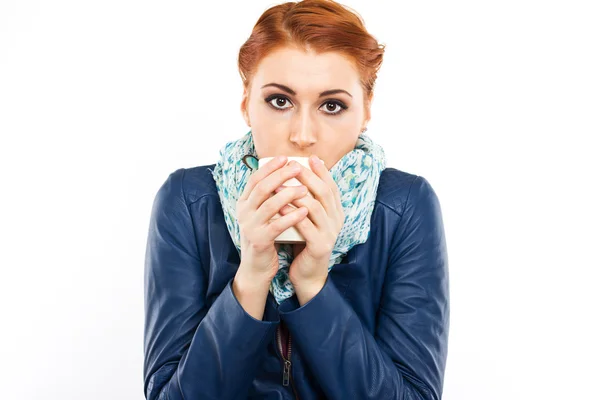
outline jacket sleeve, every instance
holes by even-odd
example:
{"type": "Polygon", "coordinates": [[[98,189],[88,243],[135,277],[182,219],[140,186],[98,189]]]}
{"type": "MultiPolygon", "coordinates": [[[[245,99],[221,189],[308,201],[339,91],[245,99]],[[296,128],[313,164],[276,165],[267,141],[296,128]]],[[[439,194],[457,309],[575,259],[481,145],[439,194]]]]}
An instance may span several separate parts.
{"type": "Polygon", "coordinates": [[[247,314],[233,294],[230,280],[211,305],[207,303],[206,294],[208,282],[207,266],[201,260],[210,258],[200,256],[198,248],[208,247],[196,244],[208,241],[204,228],[197,230],[193,228],[190,207],[199,207],[199,218],[203,219],[200,223],[206,226],[210,224],[205,195],[188,206],[182,190],[182,183],[185,172],[183,168],[170,174],[157,193],[152,206],[145,258],[144,277],[144,303],[145,311],[144,334],[144,392],[146,400],[221,399],[236,399],[244,396],[249,388],[253,378],[252,372],[256,369],[279,321],[260,321],[247,314]]]}
{"type": "Polygon", "coordinates": [[[329,399],[374,399],[441,400],[446,359],[449,322],[449,286],[447,253],[441,211],[437,196],[427,180],[418,176],[412,183],[398,229],[394,232],[374,336],[365,326],[329,277],[320,292],[303,306],[279,315],[295,337],[295,342],[315,373],[316,378],[329,399]]]}

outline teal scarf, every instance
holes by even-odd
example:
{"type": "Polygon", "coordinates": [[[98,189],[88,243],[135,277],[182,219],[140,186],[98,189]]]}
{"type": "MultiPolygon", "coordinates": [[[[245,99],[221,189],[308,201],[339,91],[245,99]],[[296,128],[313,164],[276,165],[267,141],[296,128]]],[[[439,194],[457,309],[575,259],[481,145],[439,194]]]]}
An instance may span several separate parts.
{"type": "MultiPolygon", "coordinates": [[[[365,133],[359,135],[354,149],[346,154],[331,168],[330,172],[340,191],[342,204],[346,218],[343,227],[338,236],[329,261],[329,270],[342,259],[353,246],[367,241],[370,231],[370,220],[374,205],[381,172],[386,168],[386,160],[383,148],[371,140],[365,133]]],[[[257,158],[251,132],[250,131],[240,139],[227,143],[220,151],[220,158],[211,172],[216,183],[228,231],[241,257],[241,252],[239,228],[236,218],[236,204],[244,189],[253,170],[242,161],[244,156],[251,155],[257,158]]],[[[288,273],[293,257],[292,244],[281,244],[278,254],[279,260],[279,270],[271,282],[270,289],[278,304],[294,295],[294,288],[289,279],[288,273]]]]}

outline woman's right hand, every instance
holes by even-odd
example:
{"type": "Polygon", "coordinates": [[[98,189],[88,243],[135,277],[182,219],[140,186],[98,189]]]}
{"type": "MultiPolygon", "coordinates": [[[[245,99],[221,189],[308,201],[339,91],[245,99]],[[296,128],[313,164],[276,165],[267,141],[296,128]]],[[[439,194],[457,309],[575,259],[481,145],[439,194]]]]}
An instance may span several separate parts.
{"type": "Polygon", "coordinates": [[[282,160],[275,157],[252,174],[236,206],[236,217],[239,225],[241,254],[241,261],[238,271],[255,283],[269,284],[279,269],[278,250],[274,242],[277,236],[306,217],[307,211],[306,207],[301,207],[283,216],[270,221],[276,214],[294,200],[305,196],[308,192],[304,185],[286,187],[278,193],[274,194],[275,190],[288,180],[295,177],[301,170],[302,166],[296,164],[296,168],[287,165],[287,157],[282,160]]]}

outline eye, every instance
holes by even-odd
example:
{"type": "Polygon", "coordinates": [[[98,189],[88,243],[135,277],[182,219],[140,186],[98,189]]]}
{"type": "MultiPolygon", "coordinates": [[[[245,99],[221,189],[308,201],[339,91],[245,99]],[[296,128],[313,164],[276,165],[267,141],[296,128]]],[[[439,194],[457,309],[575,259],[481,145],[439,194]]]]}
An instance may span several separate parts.
{"type": "Polygon", "coordinates": [[[322,107],[325,106],[325,112],[330,115],[336,115],[346,110],[348,107],[344,104],[338,101],[326,101],[328,102],[324,103],[322,107]]]}
{"type": "MultiPolygon", "coordinates": [[[[265,101],[273,108],[277,111],[283,112],[292,107],[291,101],[287,97],[280,95],[273,95],[266,98],[265,101]],[[289,103],[289,106],[285,106],[289,103]]],[[[332,116],[340,114],[348,108],[345,104],[337,100],[329,100],[324,103],[321,108],[325,107],[324,110],[326,114],[332,116]]]]}
{"type": "Polygon", "coordinates": [[[268,103],[276,110],[279,111],[284,111],[291,107],[284,107],[286,103],[290,103],[291,104],[287,98],[282,96],[274,95],[276,96],[271,96],[264,100],[268,103]]]}

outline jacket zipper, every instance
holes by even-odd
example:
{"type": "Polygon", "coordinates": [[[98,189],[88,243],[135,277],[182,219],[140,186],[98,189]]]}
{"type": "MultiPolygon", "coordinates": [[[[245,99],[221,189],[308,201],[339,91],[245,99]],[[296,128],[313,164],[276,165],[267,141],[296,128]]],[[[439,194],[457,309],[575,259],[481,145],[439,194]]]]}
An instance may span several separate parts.
{"type": "Polygon", "coordinates": [[[291,338],[291,334],[288,330],[288,338],[287,359],[283,354],[283,348],[281,336],[281,323],[277,328],[277,341],[280,353],[282,357],[284,363],[283,372],[283,386],[289,386],[291,380],[291,385],[296,399],[299,399],[293,382],[293,378],[291,378],[291,338]]]}

